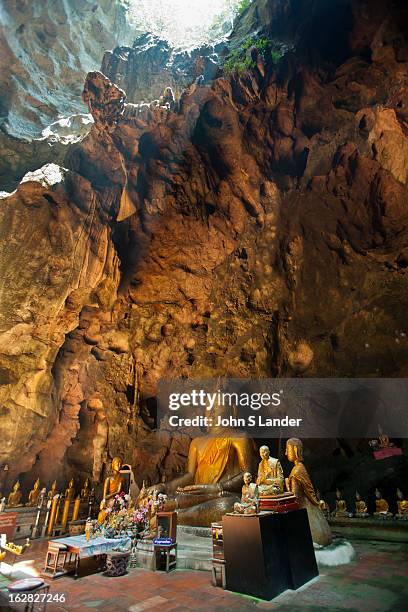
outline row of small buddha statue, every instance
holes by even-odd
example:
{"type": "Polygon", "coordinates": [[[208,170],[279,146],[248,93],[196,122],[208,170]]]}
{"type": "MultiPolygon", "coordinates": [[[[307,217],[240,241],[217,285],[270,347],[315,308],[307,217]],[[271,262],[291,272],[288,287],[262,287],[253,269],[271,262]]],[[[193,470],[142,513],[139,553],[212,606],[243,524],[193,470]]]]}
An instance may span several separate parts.
{"type": "MultiPolygon", "coordinates": [[[[331,512],[329,506],[321,497],[317,490],[317,494],[319,501],[319,505],[326,517],[330,516],[334,518],[349,518],[353,517],[360,518],[366,518],[370,516],[366,503],[357,490],[355,496],[354,512],[350,512],[347,507],[346,501],[342,497],[341,491],[337,488],[336,493],[336,500],[335,509],[331,512]]],[[[394,514],[389,511],[389,504],[382,496],[378,488],[375,491],[375,502],[376,510],[372,516],[379,519],[390,519],[394,517],[394,514]]],[[[396,503],[398,512],[395,515],[395,518],[401,520],[408,520],[408,500],[404,499],[402,491],[398,488],[396,494],[396,503]]]]}
{"type": "MultiPolygon", "coordinates": [[[[20,507],[24,505],[28,507],[33,507],[37,506],[41,496],[51,501],[57,493],[58,494],[56,481],[53,482],[50,489],[47,494],[46,488],[40,489],[40,480],[38,477],[32,489],[29,493],[28,499],[25,504],[22,503],[22,494],[19,480],[14,484],[12,490],[7,499],[7,504],[4,497],[0,494],[1,504],[0,509],[20,507]]],[[[84,500],[89,498],[91,492],[89,479],[87,477],[81,490],[80,499],[84,500]]],[[[64,494],[65,499],[73,500],[75,497],[74,480],[72,477],[64,494]]]]}

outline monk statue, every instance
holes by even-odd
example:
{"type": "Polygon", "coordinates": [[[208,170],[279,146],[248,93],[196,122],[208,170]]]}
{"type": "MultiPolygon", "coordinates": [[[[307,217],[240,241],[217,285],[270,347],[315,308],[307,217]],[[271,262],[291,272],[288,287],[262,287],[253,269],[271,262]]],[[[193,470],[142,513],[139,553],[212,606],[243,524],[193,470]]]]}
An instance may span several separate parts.
{"type": "Polygon", "coordinates": [[[392,519],[393,515],[389,510],[389,505],[387,501],[383,499],[380,491],[376,488],[375,492],[376,500],[375,502],[376,506],[376,511],[373,516],[380,519],[392,519]]]}
{"type": "Polygon", "coordinates": [[[74,497],[75,496],[74,483],[74,479],[72,478],[70,479],[68,487],[65,492],[65,497],[66,501],[67,499],[71,501],[74,497]]]}
{"type": "Polygon", "coordinates": [[[111,466],[113,474],[105,479],[104,487],[103,492],[103,499],[105,502],[113,498],[122,491],[123,485],[123,479],[120,471],[122,467],[123,463],[121,457],[114,457],[112,460],[111,466]]]}
{"type": "Polygon", "coordinates": [[[196,437],[191,442],[188,455],[187,470],[185,474],[171,481],[154,485],[148,489],[149,494],[155,491],[167,494],[165,510],[169,511],[178,510],[178,523],[196,526],[208,526],[213,522],[219,521],[224,514],[233,510],[234,503],[239,501],[238,493],[240,489],[243,475],[251,466],[253,456],[251,440],[245,437],[237,437],[234,430],[224,429],[222,433],[224,437],[215,437],[211,435],[196,437]]]}
{"type": "Polygon", "coordinates": [[[48,500],[52,500],[57,493],[57,483],[55,479],[51,486],[51,488],[48,492],[47,497],[48,500]]]}
{"type": "Polygon", "coordinates": [[[349,511],[348,513],[346,502],[342,497],[341,491],[337,488],[336,491],[336,496],[335,509],[333,515],[334,517],[339,518],[349,517],[349,511]]]}
{"type": "Polygon", "coordinates": [[[332,540],[332,534],[328,523],[320,509],[318,500],[308,473],[303,463],[303,445],[300,439],[294,438],[290,438],[286,444],[286,455],[289,461],[295,464],[286,482],[288,490],[296,496],[300,508],[305,508],[307,511],[311,532],[313,542],[320,545],[325,546],[330,544],[332,540]]]}
{"type": "Polygon", "coordinates": [[[32,507],[37,505],[38,500],[40,492],[40,482],[39,478],[37,478],[32,489],[29,494],[28,501],[27,505],[32,507]]]}
{"type": "Polygon", "coordinates": [[[90,494],[89,482],[89,478],[87,477],[85,481],[80,495],[81,499],[85,499],[89,498],[90,494]]]}
{"type": "Polygon", "coordinates": [[[330,515],[330,510],[329,506],[326,501],[322,499],[319,490],[316,490],[316,496],[319,503],[319,507],[320,509],[323,513],[326,518],[330,515]]]}
{"type": "Polygon", "coordinates": [[[261,446],[259,450],[261,461],[259,464],[258,471],[257,483],[260,495],[275,495],[283,493],[284,487],[284,480],[283,471],[279,460],[270,456],[269,446],[261,446]]]}
{"type": "Polygon", "coordinates": [[[408,520],[408,500],[405,500],[402,492],[398,487],[397,492],[397,503],[398,513],[395,515],[397,519],[402,520],[408,520]]]}
{"type": "Polygon", "coordinates": [[[244,483],[242,489],[241,501],[234,504],[234,513],[250,515],[248,514],[257,514],[259,507],[259,494],[258,485],[252,482],[252,476],[250,472],[244,472],[243,479],[244,483]]]}
{"type": "Polygon", "coordinates": [[[11,493],[9,494],[8,499],[8,507],[16,507],[20,505],[22,494],[20,488],[20,484],[18,480],[14,485],[11,493]]]}
{"type": "Polygon", "coordinates": [[[360,495],[358,491],[356,491],[355,511],[354,516],[358,518],[367,518],[369,515],[366,503],[364,500],[362,500],[360,495]]]}

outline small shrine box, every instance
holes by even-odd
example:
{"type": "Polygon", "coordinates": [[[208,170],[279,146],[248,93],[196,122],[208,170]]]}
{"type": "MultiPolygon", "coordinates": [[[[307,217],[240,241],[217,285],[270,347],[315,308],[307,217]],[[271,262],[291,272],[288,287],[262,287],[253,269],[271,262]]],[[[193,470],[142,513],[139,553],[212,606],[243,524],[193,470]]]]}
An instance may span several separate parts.
{"type": "Polygon", "coordinates": [[[169,512],[161,511],[157,513],[157,526],[156,537],[161,538],[171,538],[172,542],[175,543],[177,539],[177,512],[169,512]]]}

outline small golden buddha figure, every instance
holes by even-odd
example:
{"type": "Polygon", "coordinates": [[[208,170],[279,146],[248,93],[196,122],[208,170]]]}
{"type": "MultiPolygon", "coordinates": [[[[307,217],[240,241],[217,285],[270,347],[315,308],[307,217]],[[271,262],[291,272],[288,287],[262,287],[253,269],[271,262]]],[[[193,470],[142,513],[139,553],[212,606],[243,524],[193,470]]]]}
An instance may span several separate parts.
{"type": "Polygon", "coordinates": [[[335,517],[338,518],[348,517],[349,515],[346,503],[344,499],[342,499],[341,492],[337,487],[336,492],[336,502],[334,514],[335,517]]]}
{"type": "Polygon", "coordinates": [[[90,494],[89,482],[89,478],[86,478],[83,487],[81,491],[81,496],[80,494],[81,499],[85,499],[89,498],[90,494]]]}
{"type": "Polygon", "coordinates": [[[20,505],[22,494],[20,488],[20,484],[18,480],[14,485],[11,493],[9,494],[8,499],[8,507],[16,507],[20,505]]]}
{"type": "Polygon", "coordinates": [[[65,497],[66,501],[68,498],[70,501],[74,498],[75,494],[74,485],[74,479],[72,478],[70,479],[68,487],[65,492],[65,497]]]}
{"type": "Polygon", "coordinates": [[[234,513],[250,515],[248,514],[257,514],[259,506],[259,494],[258,485],[252,482],[252,476],[250,472],[244,472],[243,479],[244,483],[242,488],[242,492],[241,501],[234,504],[234,513]]]}
{"type": "Polygon", "coordinates": [[[283,471],[279,460],[270,456],[269,446],[261,446],[259,450],[261,461],[258,468],[258,474],[256,482],[258,486],[260,496],[261,495],[276,495],[284,492],[284,480],[283,471]]]}
{"type": "Polygon", "coordinates": [[[376,507],[376,511],[373,515],[377,518],[384,519],[389,519],[393,517],[393,514],[389,512],[389,505],[386,500],[382,498],[381,492],[377,489],[375,490],[376,502],[375,500],[376,507]]]}
{"type": "Polygon", "coordinates": [[[408,500],[405,500],[402,492],[398,487],[397,492],[397,503],[398,513],[396,514],[396,518],[400,520],[408,520],[408,500]]]}
{"type": "Polygon", "coordinates": [[[316,497],[319,503],[319,507],[320,509],[323,513],[326,518],[329,516],[330,512],[329,506],[326,501],[321,498],[320,491],[316,489],[316,497]]]}
{"type": "Polygon", "coordinates": [[[57,483],[55,479],[51,486],[51,488],[48,492],[47,497],[48,500],[52,500],[57,493],[57,483]]]}
{"type": "Polygon", "coordinates": [[[394,447],[394,443],[390,442],[389,438],[386,434],[382,433],[379,436],[378,441],[378,445],[381,449],[394,447]]]}
{"type": "Polygon", "coordinates": [[[105,479],[104,487],[103,492],[103,500],[107,501],[113,498],[122,491],[123,485],[123,480],[122,476],[120,472],[123,463],[121,457],[114,457],[112,460],[111,467],[113,474],[105,479]]]}
{"type": "Polygon", "coordinates": [[[40,493],[40,482],[39,478],[37,478],[32,489],[29,494],[28,501],[27,505],[32,507],[37,505],[38,500],[40,493]]]}
{"type": "Polygon", "coordinates": [[[142,483],[142,487],[140,490],[137,500],[137,504],[138,508],[147,506],[148,502],[148,492],[146,487],[145,480],[144,479],[142,483]]]}
{"type": "Polygon", "coordinates": [[[102,500],[100,504],[100,510],[98,514],[97,521],[99,524],[103,524],[104,523],[107,516],[108,516],[108,512],[106,511],[107,505],[105,500],[102,500]]]}
{"type": "Polygon", "coordinates": [[[325,546],[330,544],[332,540],[332,535],[329,525],[320,508],[318,499],[316,497],[312,482],[303,461],[303,445],[301,440],[296,438],[290,438],[286,444],[286,455],[289,461],[295,464],[286,482],[287,489],[295,495],[300,508],[306,509],[310,527],[313,542],[325,546]]]}
{"type": "Polygon", "coordinates": [[[361,499],[361,497],[358,491],[356,491],[355,498],[356,496],[355,507],[355,511],[354,516],[358,518],[365,518],[369,516],[367,506],[365,501],[361,499]]]}

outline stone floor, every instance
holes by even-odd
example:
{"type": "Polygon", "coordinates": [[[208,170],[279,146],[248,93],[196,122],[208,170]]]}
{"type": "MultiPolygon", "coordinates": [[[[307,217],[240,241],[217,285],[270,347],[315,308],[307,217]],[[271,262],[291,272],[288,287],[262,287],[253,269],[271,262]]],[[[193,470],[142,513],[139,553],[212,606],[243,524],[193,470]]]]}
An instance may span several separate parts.
{"type": "MultiPolygon", "coordinates": [[[[92,560],[82,566],[80,578],[76,581],[70,576],[65,576],[53,581],[48,579],[51,593],[63,593],[67,596],[64,604],[48,604],[47,611],[81,611],[138,612],[144,610],[165,612],[170,611],[179,612],[193,610],[213,611],[226,610],[248,611],[253,610],[273,610],[293,612],[322,610],[339,611],[400,612],[408,610],[408,545],[388,542],[352,541],[357,553],[356,559],[348,565],[335,568],[325,568],[319,577],[296,592],[288,591],[282,594],[272,602],[265,602],[212,587],[208,571],[177,570],[168,574],[133,568],[125,577],[111,578],[95,572],[95,567],[92,560]]],[[[25,560],[15,565],[14,571],[34,575],[41,575],[47,543],[36,541],[26,555],[25,560]]],[[[0,589],[4,589],[7,579],[0,576],[0,589]]],[[[0,611],[8,610],[6,604],[0,602],[0,611]]],[[[10,569],[4,563],[2,567],[3,575],[10,569]]]]}

